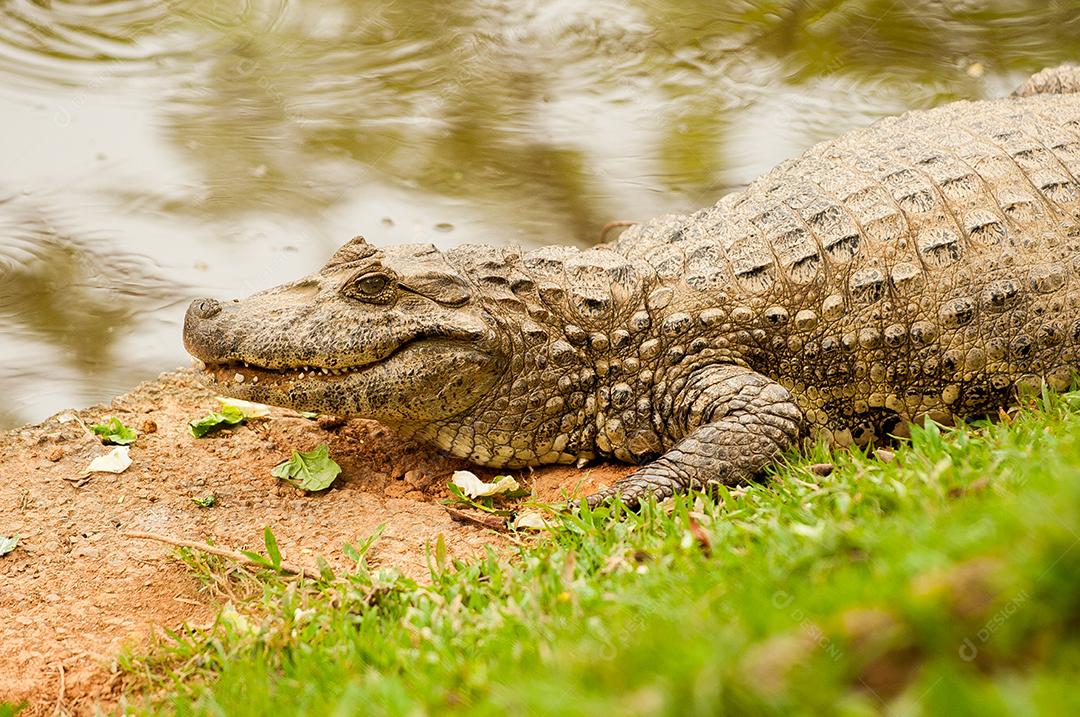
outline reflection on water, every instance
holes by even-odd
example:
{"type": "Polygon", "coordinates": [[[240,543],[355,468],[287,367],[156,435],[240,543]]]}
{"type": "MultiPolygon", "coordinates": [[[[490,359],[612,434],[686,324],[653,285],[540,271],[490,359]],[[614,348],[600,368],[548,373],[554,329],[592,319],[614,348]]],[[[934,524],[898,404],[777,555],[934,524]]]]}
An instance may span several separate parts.
{"type": "Polygon", "coordinates": [[[338,244],[359,231],[375,242],[593,242],[606,222],[698,208],[814,142],[885,115],[958,97],[998,96],[1040,67],[1080,58],[1080,4],[1074,0],[848,0],[600,0],[596,2],[495,0],[211,0],[79,2],[12,0],[0,6],[0,149],[5,160],[0,171],[0,426],[41,418],[62,407],[101,401],[160,371],[185,363],[179,328],[186,298],[195,295],[239,296],[317,268],[338,244]]]}

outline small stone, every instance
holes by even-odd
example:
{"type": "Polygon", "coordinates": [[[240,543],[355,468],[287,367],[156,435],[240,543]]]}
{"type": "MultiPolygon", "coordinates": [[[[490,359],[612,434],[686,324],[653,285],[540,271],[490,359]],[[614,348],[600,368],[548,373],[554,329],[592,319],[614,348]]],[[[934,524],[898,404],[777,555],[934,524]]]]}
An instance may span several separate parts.
{"type": "Polygon", "coordinates": [[[322,430],[329,431],[335,430],[343,426],[348,421],[344,417],[329,415],[319,415],[316,419],[316,423],[322,430]]]}
{"type": "Polygon", "coordinates": [[[50,449],[46,455],[46,458],[50,461],[55,463],[61,460],[64,456],[64,452],[62,448],[58,447],[53,447],[55,448],[50,449]]]}
{"type": "Polygon", "coordinates": [[[874,452],[875,456],[883,463],[889,463],[893,461],[895,457],[895,452],[885,449],[876,449],[874,452]]]}
{"type": "Polygon", "coordinates": [[[835,469],[834,463],[817,463],[809,466],[808,470],[815,475],[823,477],[829,476],[835,469]]]}
{"type": "Polygon", "coordinates": [[[142,421],[139,427],[140,432],[144,434],[151,434],[156,432],[158,428],[156,422],[151,419],[146,419],[142,421]]]}

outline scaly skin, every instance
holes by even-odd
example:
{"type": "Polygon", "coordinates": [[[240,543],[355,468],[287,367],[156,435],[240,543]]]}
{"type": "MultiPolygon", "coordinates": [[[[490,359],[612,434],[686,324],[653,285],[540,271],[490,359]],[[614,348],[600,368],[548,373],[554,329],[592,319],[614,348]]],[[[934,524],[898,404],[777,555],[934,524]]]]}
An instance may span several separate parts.
{"type": "Polygon", "coordinates": [[[1034,76],[1012,99],[958,103],[885,120],[819,145],[709,208],[632,227],[613,245],[582,251],[555,245],[526,253],[510,248],[465,246],[443,253],[423,244],[378,249],[354,238],[318,274],[228,305],[206,298],[193,303],[185,323],[185,344],[222,391],[247,400],[378,420],[481,465],[510,468],[609,457],[643,466],[590,502],[619,494],[625,501],[751,478],[801,439],[864,444],[929,417],[943,423],[994,413],[1027,388],[1066,389],[1080,365],[1080,96],[1080,69],[1063,67],[1034,76]]]}

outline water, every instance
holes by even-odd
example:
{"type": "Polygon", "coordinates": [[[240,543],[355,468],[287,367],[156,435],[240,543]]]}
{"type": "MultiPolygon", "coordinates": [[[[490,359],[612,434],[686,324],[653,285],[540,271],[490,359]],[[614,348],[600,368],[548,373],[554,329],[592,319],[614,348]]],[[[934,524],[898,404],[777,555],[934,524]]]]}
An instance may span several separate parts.
{"type": "Polygon", "coordinates": [[[191,296],[239,296],[313,271],[346,239],[360,232],[375,244],[428,240],[444,248],[460,242],[594,243],[604,223],[702,207],[815,142],[887,114],[955,99],[1002,95],[1039,67],[1080,58],[1080,0],[837,1],[513,0],[319,0],[121,0],[101,2],[6,0],[0,14],[0,427],[38,420],[64,407],[104,401],[158,372],[188,363],[179,337],[183,312],[191,296]]]}

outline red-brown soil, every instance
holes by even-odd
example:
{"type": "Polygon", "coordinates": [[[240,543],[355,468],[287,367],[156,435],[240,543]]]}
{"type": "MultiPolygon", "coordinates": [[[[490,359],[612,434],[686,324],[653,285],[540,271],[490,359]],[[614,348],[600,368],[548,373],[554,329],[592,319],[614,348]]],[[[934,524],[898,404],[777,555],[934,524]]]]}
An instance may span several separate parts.
{"type": "MultiPolygon", "coordinates": [[[[508,549],[511,541],[492,530],[452,521],[441,504],[451,472],[466,464],[404,439],[372,421],[312,421],[283,408],[262,419],[200,439],[192,438],[185,424],[218,406],[213,394],[183,371],[163,375],[104,406],[63,412],[42,423],[3,433],[0,465],[0,536],[20,535],[19,546],[0,561],[0,700],[30,702],[26,715],[52,714],[58,707],[70,714],[85,714],[114,704],[124,681],[114,662],[120,647],[146,641],[154,628],[209,621],[218,607],[167,544],[124,537],[124,531],[147,531],[242,550],[263,550],[263,529],[271,526],[286,561],[314,566],[316,556],[324,556],[335,569],[348,567],[340,546],[366,538],[385,522],[385,531],[369,553],[369,561],[422,579],[428,573],[424,549],[442,534],[452,557],[476,556],[486,544],[508,549]],[[270,469],[295,450],[308,450],[325,441],[343,470],[333,487],[319,494],[305,494],[271,476],[270,469]],[[130,450],[133,465],[119,475],[97,473],[83,481],[89,460],[110,450],[84,427],[114,415],[142,432],[130,450]],[[191,499],[215,493],[216,505],[202,509],[191,499]]],[[[624,466],[603,466],[584,471],[563,467],[514,472],[542,501],[558,501],[562,491],[584,493],[609,483],[629,470],[624,466]]]]}

